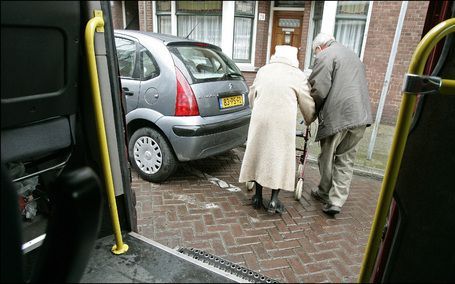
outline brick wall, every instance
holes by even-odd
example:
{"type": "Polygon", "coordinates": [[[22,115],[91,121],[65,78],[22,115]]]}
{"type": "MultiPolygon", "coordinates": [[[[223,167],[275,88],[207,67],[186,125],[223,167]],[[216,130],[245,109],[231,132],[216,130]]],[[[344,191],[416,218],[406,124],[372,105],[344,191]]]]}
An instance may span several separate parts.
{"type": "MultiPolygon", "coordinates": [[[[271,6],[269,1],[259,1],[258,6],[258,13],[265,13],[265,20],[263,21],[258,20],[257,23],[256,41],[255,52],[255,67],[260,68],[266,64],[267,50],[268,32],[270,16],[270,6],[271,6]]],[[[249,87],[252,83],[256,75],[256,72],[242,72],[245,78],[249,87]]]]}
{"type": "MultiPolygon", "coordinates": [[[[373,8],[368,33],[364,57],[364,62],[366,69],[370,96],[370,100],[372,104],[373,114],[375,117],[384,81],[385,75],[393,41],[401,6],[401,2],[389,1],[374,1],[373,8]]],[[[409,1],[405,19],[396,56],[391,79],[389,91],[386,99],[381,119],[381,123],[392,125],[395,124],[402,97],[401,92],[403,77],[408,67],[415,48],[420,40],[422,32],[429,1],[409,1]]]]}
{"type": "Polygon", "coordinates": [[[113,28],[116,29],[123,29],[123,19],[122,6],[122,2],[120,1],[110,1],[111,10],[112,16],[113,28]]]}
{"type": "Polygon", "coordinates": [[[253,82],[255,78],[256,74],[256,72],[248,72],[245,71],[241,73],[243,74],[245,79],[248,86],[252,86],[251,85],[253,82]]]}
{"type": "Polygon", "coordinates": [[[304,6],[304,16],[302,26],[302,35],[301,48],[299,52],[299,56],[300,68],[303,69],[305,61],[306,50],[308,34],[309,32],[309,28],[311,12],[311,1],[305,1],[304,6]]]}
{"type": "Polygon", "coordinates": [[[265,21],[257,21],[256,47],[255,62],[255,66],[258,67],[264,66],[266,62],[267,48],[268,32],[270,16],[270,2],[266,1],[259,1],[258,6],[258,13],[265,13],[265,21]]]}
{"type": "Polygon", "coordinates": [[[138,1],[139,16],[139,20],[140,30],[149,32],[153,31],[153,12],[152,1],[138,1]],[[144,7],[146,10],[146,17],[144,22],[144,20],[144,7]]]}

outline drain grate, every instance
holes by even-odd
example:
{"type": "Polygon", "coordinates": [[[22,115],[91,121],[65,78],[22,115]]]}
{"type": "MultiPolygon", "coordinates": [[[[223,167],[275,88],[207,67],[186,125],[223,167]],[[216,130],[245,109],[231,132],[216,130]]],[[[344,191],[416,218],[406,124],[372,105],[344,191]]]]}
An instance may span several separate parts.
{"type": "Polygon", "coordinates": [[[179,248],[178,251],[204,263],[208,264],[229,273],[253,283],[278,283],[277,281],[244,267],[231,262],[198,249],[190,248],[179,248]]]}

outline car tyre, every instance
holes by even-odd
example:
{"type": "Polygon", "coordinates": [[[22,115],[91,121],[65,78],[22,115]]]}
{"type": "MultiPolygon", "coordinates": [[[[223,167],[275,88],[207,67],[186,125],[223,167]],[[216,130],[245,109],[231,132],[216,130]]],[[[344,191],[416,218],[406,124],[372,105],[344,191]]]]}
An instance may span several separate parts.
{"type": "Polygon", "coordinates": [[[158,183],[164,181],[175,172],[178,166],[178,162],[171,148],[163,135],[156,130],[151,128],[146,127],[138,129],[134,132],[129,141],[128,149],[130,162],[132,166],[138,173],[141,178],[148,181],[158,183]]]}

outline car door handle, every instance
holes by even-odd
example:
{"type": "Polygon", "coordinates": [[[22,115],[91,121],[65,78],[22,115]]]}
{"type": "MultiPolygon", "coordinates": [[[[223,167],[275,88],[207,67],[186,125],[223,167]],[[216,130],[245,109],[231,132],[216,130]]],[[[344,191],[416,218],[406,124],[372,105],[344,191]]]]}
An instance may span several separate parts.
{"type": "Polygon", "coordinates": [[[129,90],[127,87],[124,87],[122,88],[124,95],[129,96],[135,95],[134,94],[134,92],[130,91],[129,90]]]}

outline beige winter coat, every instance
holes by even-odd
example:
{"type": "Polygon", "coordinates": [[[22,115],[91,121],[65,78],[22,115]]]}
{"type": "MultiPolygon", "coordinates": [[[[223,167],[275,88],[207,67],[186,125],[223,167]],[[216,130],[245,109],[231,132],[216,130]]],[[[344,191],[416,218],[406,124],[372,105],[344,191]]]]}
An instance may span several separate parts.
{"type": "Polygon", "coordinates": [[[245,154],[240,171],[239,182],[255,181],[265,187],[273,189],[282,189],[288,191],[293,191],[295,186],[296,146],[296,131],[297,107],[302,113],[308,126],[315,118],[315,104],[310,95],[310,89],[306,75],[299,69],[293,66],[293,61],[283,57],[276,57],[271,59],[270,63],[259,70],[253,84],[250,88],[249,99],[252,112],[245,154]]]}

